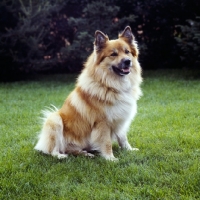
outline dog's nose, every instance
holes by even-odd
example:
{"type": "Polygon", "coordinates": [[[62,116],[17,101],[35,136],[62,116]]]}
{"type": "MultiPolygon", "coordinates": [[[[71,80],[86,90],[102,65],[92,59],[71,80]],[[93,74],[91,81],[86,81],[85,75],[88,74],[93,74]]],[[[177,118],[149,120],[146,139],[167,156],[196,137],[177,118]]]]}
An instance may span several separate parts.
{"type": "Polygon", "coordinates": [[[125,66],[129,66],[131,62],[131,60],[129,59],[125,59],[124,62],[125,66]]]}

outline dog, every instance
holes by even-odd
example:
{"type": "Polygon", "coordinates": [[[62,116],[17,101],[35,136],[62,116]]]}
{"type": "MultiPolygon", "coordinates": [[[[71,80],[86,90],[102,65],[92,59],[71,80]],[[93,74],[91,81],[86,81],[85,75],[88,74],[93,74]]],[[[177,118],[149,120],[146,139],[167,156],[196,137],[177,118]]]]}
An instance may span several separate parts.
{"type": "Polygon", "coordinates": [[[69,95],[60,109],[48,110],[44,112],[44,123],[37,143],[35,149],[46,154],[50,154],[59,158],[65,158],[70,154],[77,155],[81,154],[87,156],[95,156],[91,152],[96,151],[107,160],[115,161],[119,159],[114,157],[112,147],[112,141],[117,141],[120,147],[127,150],[139,150],[136,148],[132,148],[127,139],[127,131],[137,111],[137,101],[142,94],[140,86],[142,82],[142,72],[141,67],[138,61],[138,47],[130,27],[128,25],[118,36],[117,40],[109,40],[108,36],[99,30],[95,31],[94,49],[92,53],[88,58],[80,75],[77,80],[75,88],[69,95]]]}

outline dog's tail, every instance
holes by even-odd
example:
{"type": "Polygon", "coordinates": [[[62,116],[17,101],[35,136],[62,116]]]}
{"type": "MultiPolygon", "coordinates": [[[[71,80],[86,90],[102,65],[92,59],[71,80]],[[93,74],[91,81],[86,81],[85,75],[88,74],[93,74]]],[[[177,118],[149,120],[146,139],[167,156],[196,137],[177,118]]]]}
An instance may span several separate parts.
{"type": "MultiPolygon", "coordinates": [[[[42,152],[46,154],[51,154],[54,156],[58,156],[58,158],[61,154],[60,153],[64,153],[65,149],[65,144],[63,134],[63,122],[61,117],[56,107],[52,106],[54,108],[50,108],[47,110],[42,111],[44,117],[43,118],[43,127],[40,134],[39,135],[39,139],[34,149],[42,152]]],[[[63,154],[61,155],[64,156],[63,154]]]]}

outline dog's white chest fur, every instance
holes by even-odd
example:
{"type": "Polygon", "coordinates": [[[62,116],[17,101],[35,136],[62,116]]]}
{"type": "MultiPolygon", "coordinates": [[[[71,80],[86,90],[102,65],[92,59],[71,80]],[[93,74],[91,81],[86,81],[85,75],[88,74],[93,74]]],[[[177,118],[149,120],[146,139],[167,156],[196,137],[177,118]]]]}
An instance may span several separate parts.
{"type": "Polygon", "coordinates": [[[111,123],[114,121],[131,121],[134,117],[137,111],[137,109],[136,100],[132,97],[130,93],[125,93],[125,92],[121,94],[119,100],[116,101],[114,105],[110,106],[107,106],[105,110],[107,118],[111,123]]]}

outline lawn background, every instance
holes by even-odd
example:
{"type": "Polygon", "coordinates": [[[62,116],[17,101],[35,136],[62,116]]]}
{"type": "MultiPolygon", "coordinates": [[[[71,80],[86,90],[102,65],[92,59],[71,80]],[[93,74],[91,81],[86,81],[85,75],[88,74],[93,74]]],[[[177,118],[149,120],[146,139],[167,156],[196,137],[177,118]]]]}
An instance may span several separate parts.
{"type": "Polygon", "coordinates": [[[128,137],[130,142],[133,147],[138,147],[141,151],[133,152],[121,151],[116,144],[113,145],[114,151],[114,155],[119,158],[119,162],[114,163],[105,160],[98,156],[92,159],[81,156],[77,157],[71,156],[64,160],[59,160],[50,156],[44,155],[33,150],[35,144],[37,139],[37,132],[41,129],[41,124],[39,123],[40,111],[51,104],[60,107],[69,93],[74,87],[75,79],[76,75],[55,75],[41,76],[31,81],[25,81],[10,83],[0,83],[0,199],[98,199],[192,199],[200,199],[200,80],[195,78],[187,71],[169,71],[159,70],[153,72],[149,71],[144,73],[144,82],[142,85],[144,96],[138,101],[138,113],[130,128],[128,137]]]}

